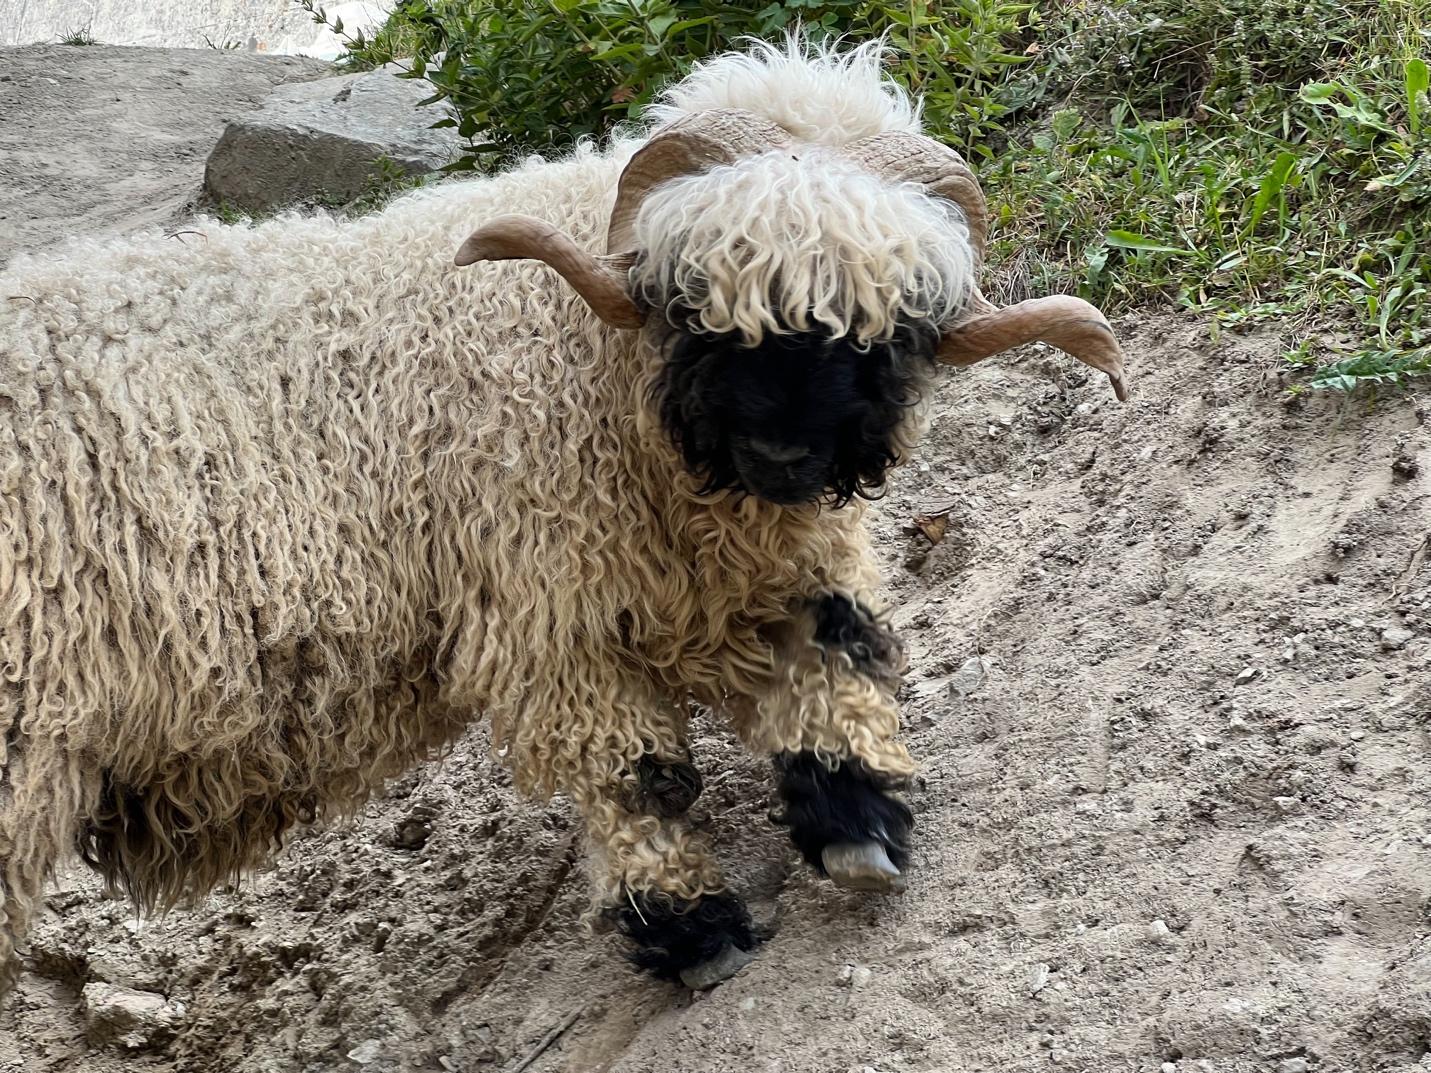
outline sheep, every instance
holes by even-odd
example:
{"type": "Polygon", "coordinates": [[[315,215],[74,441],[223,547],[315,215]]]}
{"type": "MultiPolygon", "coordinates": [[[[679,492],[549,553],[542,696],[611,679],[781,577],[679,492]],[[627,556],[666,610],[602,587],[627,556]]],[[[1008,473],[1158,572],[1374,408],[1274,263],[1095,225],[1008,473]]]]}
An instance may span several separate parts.
{"type": "Polygon", "coordinates": [[[16,980],[21,942],[47,876],[72,850],[143,911],[185,903],[266,863],[296,825],[351,814],[377,786],[441,752],[479,717],[522,793],[569,796],[587,825],[593,925],[615,927],[641,970],[704,987],[738,969],[757,945],[748,911],[683,815],[702,788],[686,736],[694,707],[720,713],[752,752],[771,758],[793,844],[819,873],[851,889],[900,890],[908,860],[911,814],[898,793],[914,769],[894,704],[905,655],[883,612],[862,509],[922,434],[934,375],[1040,337],[1105,373],[1123,399],[1123,356],[1105,319],[1089,304],[1062,295],[995,310],[976,286],[987,222],[978,184],[958,154],[921,133],[917,104],[881,75],[879,43],[842,50],[792,39],[715,57],[667,92],[644,127],[488,177],[415,191],[366,219],[289,215],[249,226],[202,221],[178,237],[152,232],[16,260],[0,277],[0,991],[16,980]]]}

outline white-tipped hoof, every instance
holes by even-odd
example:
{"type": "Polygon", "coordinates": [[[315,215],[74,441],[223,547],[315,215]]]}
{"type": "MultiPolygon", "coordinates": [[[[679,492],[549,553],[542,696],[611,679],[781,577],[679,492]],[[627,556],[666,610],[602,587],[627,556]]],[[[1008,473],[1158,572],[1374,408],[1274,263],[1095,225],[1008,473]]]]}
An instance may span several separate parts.
{"type": "Polygon", "coordinates": [[[882,892],[899,892],[905,889],[905,878],[895,866],[884,848],[879,842],[871,842],[833,844],[823,849],[822,860],[826,871],[832,880],[841,887],[858,890],[882,892]]]}
{"type": "Polygon", "coordinates": [[[754,958],[754,953],[742,951],[728,943],[717,956],[705,962],[681,971],[680,978],[685,985],[693,990],[703,990],[708,989],[731,977],[754,958]]]}

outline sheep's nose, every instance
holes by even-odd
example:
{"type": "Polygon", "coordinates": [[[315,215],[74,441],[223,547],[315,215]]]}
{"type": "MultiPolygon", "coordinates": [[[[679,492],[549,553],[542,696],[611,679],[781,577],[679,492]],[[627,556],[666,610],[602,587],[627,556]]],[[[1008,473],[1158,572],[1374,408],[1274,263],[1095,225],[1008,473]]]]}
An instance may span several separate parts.
{"type": "Polygon", "coordinates": [[[800,461],[811,454],[809,447],[790,444],[777,444],[758,439],[751,439],[750,444],[751,449],[765,459],[773,463],[787,465],[800,461]]]}

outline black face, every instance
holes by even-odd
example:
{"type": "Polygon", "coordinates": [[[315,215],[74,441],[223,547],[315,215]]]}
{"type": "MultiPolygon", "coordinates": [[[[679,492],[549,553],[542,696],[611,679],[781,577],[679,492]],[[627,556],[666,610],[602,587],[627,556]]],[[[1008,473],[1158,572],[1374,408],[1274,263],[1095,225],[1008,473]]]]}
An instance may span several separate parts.
{"type": "Polygon", "coordinates": [[[736,338],[673,329],[666,342],[665,371],[657,387],[662,418],[691,471],[705,478],[704,493],[726,489],[742,491],[783,506],[827,500],[837,505],[878,490],[895,458],[895,435],[907,409],[916,403],[934,373],[938,331],[923,323],[901,327],[892,341],[862,351],[851,341],[804,333],[769,336],[753,349],[741,346],[736,338]]]}

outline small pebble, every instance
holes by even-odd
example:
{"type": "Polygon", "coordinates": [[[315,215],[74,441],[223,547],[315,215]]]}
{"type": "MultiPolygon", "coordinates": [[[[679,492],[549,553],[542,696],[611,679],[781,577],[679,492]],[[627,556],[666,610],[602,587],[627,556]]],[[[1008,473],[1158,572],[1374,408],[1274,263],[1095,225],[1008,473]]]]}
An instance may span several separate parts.
{"type": "Polygon", "coordinates": [[[1177,1064],[1171,1061],[1162,1063],[1160,1069],[1161,1073],[1177,1073],[1177,1064]]]}
{"type": "Polygon", "coordinates": [[[378,1058],[381,1052],[381,1044],[375,1040],[367,1040],[357,1046],[347,1053],[348,1058],[360,1065],[370,1064],[378,1058]]]}
{"type": "Polygon", "coordinates": [[[1147,927],[1149,937],[1153,942],[1163,944],[1171,942],[1172,936],[1168,926],[1162,919],[1156,919],[1147,927]]]}
{"type": "Polygon", "coordinates": [[[1045,963],[1037,963],[1029,973],[1028,986],[1030,994],[1038,994],[1047,984],[1050,973],[1050,966],[1045,963]]]}
{"type": "Polygon", "coordinates": [[[1280,1062],[1278,1069],[1279,1073],[1307,1073],[1308,1068],[1308,1064],[1305,1058],[1287,1058],[1280,1062]]]}
{"type": "Polygon", "coordinates": [[[757,999],[753,996],[743,999],[739,1004],[739,1008],[744,1011],[750,1011],[755,1009],[757,1004],[757,999]]]}
{"type": "Polygon", "coordinates": [[[1384,630],[1381,635],[1380,641],[1381,647],[1385,650],[1394,650],[1402,648],[1408,642],[1413,639],[1415,635],[1413,631],[1398,627],[1384,630]]]}

